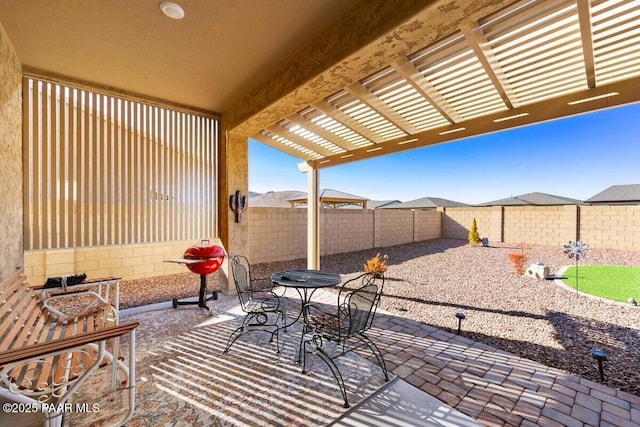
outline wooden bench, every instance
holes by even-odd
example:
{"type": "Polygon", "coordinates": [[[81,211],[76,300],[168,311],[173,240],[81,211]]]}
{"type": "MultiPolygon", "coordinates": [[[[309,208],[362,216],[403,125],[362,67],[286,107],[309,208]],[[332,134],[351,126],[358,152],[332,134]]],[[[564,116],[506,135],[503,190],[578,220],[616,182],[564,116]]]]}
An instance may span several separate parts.
{"type": "Polygon", "coordinates": [[[29,286],[26,281],[24,270],[20,269],[0,285],[0,396],[13,401],[25,403],[43,411],[46,425],[61,425],[64,413],[51,408],[64,408],[69,399],[82,383],[100,367],[109,364],[113,369],[109,386],[113,392],[117,387],[128,388],[128,411],[119,423],[123,424],[130,419],[135,408],[135,331],[139,322],[118,323],[118,304],[109,302],[109,291],[103,292],[103,281],[90,281],[73,287],[71,292],[57,293],[55,289],[48,289],[43,293],[29,286]],[[53,302],[59,302],[68,297],[83,296],[99,296],[96,302],[72,314],[66,314],[61,310],[52,306],[53,302]],[[120,338],[128,335],[128,364],[114,356],[120,354],[120,338]],[[118,370],[122,371],[127,379],[120,384],[116,383],[118,370]],[[89,285],[97,287],[98,291],[89,289],[89,285]]]}

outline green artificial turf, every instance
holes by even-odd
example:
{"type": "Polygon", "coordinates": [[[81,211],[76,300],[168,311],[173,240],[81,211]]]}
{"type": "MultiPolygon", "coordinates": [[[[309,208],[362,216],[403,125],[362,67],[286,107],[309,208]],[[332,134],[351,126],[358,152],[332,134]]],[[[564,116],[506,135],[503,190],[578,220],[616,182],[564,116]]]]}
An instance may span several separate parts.
{"type": "MultiPolygon", "coordinates": [[[[640,268],[636,267],[579,265],[578,270],[578,285],[579,291],[612,300],[627,303],[629,297],[634,297],[640,304],[640,268]]],[[[563,282],[570,287],[576,289],[576,266],[571,266],[563,275],[563,282]]]]}

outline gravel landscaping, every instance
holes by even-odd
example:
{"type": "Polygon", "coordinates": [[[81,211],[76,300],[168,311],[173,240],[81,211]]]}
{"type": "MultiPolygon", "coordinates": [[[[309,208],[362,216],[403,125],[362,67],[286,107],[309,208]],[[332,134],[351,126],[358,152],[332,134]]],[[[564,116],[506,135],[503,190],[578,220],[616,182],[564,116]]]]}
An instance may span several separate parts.
{"type": "MultiPolygon", "coordinates": [[[[463,312],[466,317],[461,326],[464,336],[539,362],[599,381],[597,364],[591,357],[592,349],[603,349],[610,359],[605,364],[605,381],[608,385],[640,396],[640,308],[581,295],[549,280],[542,280],[516,275],[508,259],[508,254],[519,249],[507,244],[499,244],[489,247],[471,247],[462,240],[437,239],[430,241],[322,257],[321,268],[342,274],[347,278],[359,273],[365,260],[379,252],[390,257],[381,309],[453,332],[457,330],[456,312],[463,312]]],[[[172,277],[123,282],[121,294],[121,306],[128,307],[169,300],[174,297],[192,296],[197,293],[198,277],[190,272],[172,277]]],[[[593,249],[581,264],[640,266],[640,252],[593,249]]],[[[561,247],[531,246],[527,250],[529,264],[539,260],[550,267],[552,274],[572,263],[561,247]]],[[[254,265],[254,277],[266,277],[274,271],[305,267],[305,259],[254,265]]],[[[216,279],[211,275],[210,287],[216,286],[216,279]]],[[[640,300],[640,284],[635,299],[640,300]]]]}

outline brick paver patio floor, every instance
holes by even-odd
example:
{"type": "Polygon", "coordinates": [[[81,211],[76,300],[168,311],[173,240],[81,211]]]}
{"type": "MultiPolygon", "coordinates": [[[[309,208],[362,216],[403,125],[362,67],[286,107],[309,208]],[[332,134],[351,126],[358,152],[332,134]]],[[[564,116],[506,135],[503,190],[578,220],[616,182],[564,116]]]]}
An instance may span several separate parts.
{"type": "Polygon", "coordinates": [[[502,351],[464,337],[464,332],[459,336],[422,323],[385,313],[379,311],[370,335],[379,346],[390,370],[403,379],[483,424],[490,426],[640,426],[640,397],[608,387],[599,383],[502,351]]]}

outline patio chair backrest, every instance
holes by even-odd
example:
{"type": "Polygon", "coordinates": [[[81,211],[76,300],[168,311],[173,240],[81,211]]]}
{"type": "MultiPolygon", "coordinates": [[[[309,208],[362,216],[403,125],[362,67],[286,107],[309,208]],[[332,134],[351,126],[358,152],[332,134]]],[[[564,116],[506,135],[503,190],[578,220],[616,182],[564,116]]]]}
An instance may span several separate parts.
{"type": "Polygon", "coordinates": [[[248,260],[245,256],[239,255],[233,255],[231,258],[231,267],[233,279],[242,309],[245,310],[247,304],[251,302],[252,298],[251,280],[250,271],[250,265],[248,260]]]}
{"type": "Polygon", "coordinates": [[[348,317],[348,330],[347,334],[350,336],[367,331],[372,325],[376,310],[379,303],[384,285],[384,277],[368,274],[364,274],[345,283],[341,291],[341,295],[345,291],[343,307],[343,311],[348,317]],[[349,290],[348,285],[361,279],[362,285],[358,288],[349,290]]]}

